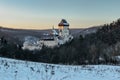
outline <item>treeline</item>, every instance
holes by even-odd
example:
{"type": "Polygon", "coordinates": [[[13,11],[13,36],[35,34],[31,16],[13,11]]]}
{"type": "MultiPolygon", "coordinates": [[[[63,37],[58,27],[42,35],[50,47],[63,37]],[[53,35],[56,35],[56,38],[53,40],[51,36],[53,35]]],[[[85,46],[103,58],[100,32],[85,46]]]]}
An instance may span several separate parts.
{"type": "Polygon", "coordinates": [[[8,42],[10,41],[4,40],[4,38],[1,39],[0,48],[0,56],[5,57],[13,58],[18,59],[33,61],[40,62],[52,63],[59,64],[71,64],[75,65],[86,64],[116,64],[120,63],[120,59],[116,56],[119,56],[120,54],[120,19],[118,19],[118,20],[112,23],[108,24],[106,24],[100,27],[96,33],[92,33],[84,36],[80,35],[79,37],[73,39],[72,41],[60,46],[61,47],[50,48],[43,46],[42,50],[38,51],[40,50],[28,51],[30,50],[22,50],[21,47],[23,45],[14,44],[8,42]]]}

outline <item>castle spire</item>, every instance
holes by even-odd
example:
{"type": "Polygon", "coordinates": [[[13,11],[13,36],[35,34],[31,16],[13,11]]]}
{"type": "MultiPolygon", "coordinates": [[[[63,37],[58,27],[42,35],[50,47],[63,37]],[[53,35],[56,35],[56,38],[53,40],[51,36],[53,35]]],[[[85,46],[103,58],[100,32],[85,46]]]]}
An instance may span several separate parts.
{"type": "Polygon", "coordinates": [[[52,27],[53,31],[54,29],[54,24],[52,27]]]}

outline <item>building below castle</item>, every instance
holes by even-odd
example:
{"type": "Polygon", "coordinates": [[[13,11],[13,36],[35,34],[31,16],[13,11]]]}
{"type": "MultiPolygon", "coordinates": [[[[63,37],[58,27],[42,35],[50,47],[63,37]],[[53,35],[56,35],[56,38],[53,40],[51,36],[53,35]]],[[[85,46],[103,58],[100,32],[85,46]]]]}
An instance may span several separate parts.
{"type": "Polygon", "coordinates": [[[73,38],[74,37],[70,34],[69,27],[69,23],[64,19],[62,19],[60,23],[58,25],[58,30],[56,31],[53,26],[52,33],[47,34],[43,34],[43,37],[40,39],[36,39],[32,37],[26,37],[24,44],[23,42],[23,47],[21,48],[31,50],[36,50],[34,49],[38,50],[42,49],[42,47],[43,45],[49,47],[53,48],[53,47],[61,45],[66,43],[67,42],[71,41],[73,38]]]}

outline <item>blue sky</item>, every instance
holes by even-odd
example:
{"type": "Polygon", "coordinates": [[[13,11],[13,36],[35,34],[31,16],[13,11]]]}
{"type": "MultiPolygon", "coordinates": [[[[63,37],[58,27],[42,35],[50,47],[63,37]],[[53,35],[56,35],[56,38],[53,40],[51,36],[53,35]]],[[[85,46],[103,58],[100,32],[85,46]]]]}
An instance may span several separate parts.
{"type": "Polygon", "coordinates": [[[14,28],[35,29],[46,29],[50,28],[54,25],[57,29],[57,24],[59,23],[62,18],[64,18],[69,22],[71,26],[69,27],[74,28],[83,28],[88,27],[105,24],[105,23],[109,23],[119,18],[120,18],[120,0],[0,0],[0,25],[2,26],[14,28]]]}

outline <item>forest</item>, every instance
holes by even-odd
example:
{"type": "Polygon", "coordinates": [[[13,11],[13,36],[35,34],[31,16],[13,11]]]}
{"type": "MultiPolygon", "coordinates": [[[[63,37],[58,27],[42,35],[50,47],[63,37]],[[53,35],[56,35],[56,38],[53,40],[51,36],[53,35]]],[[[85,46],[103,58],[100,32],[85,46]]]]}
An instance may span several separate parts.
{"type": "Polygon", "coordinates": [[[44,46],[43,46],[42,50],[36,50],[32,51],[26,50],[22,50],[21,45],[15,44],[8,41],[4,36],[0,38],[0,55],[1,57],[5,57],[10,58],[23,60],[30,61],[41,62],[48,63],[59,64],[74,65],[91,64],[116,64],[120,63],[120,59],[118,57],[120,54],[120,19],[116,20],[118,21],[113,21],[113,22],[109,24],[105,24],[101,26],[98,26],[99,28],[96,33],[86,34],[88,35],[82,36],[84,35],[79,35],[79,37],[74,38],[72,41],[68,42],[65,44],[58,47],[51,48],[44,46]]]}

